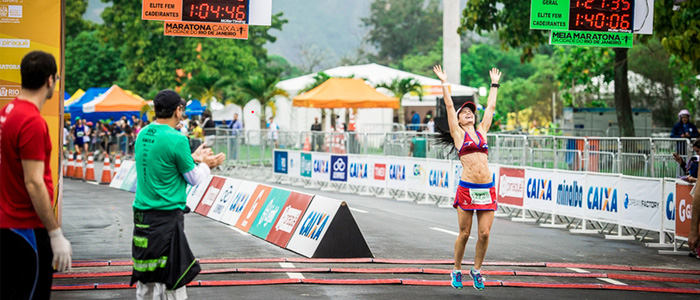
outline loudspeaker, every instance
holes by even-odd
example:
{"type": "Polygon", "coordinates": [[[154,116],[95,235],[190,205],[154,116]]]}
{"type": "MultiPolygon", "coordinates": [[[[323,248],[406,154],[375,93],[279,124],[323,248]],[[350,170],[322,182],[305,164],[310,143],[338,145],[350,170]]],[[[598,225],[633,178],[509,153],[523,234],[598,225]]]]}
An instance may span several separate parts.
{"type": "MultiPolygon", "coordinates": [[[[446,108],[443,97],[437,97],[436,107],[435,111],[435,126],[444,131],[449,132],[449,126],[447,120],[447,113],[446,108]]],[[[466,102],[471,102],[476,103],[474,95],[470,96],[453,96],[451,97],[455,107],[455,110],[462,106],[466,102]]]]}

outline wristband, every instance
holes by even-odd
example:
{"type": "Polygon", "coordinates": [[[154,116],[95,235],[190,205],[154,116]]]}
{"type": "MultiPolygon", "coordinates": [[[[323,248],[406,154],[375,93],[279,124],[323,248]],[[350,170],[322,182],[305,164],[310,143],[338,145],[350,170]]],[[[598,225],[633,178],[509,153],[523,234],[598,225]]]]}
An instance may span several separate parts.
{"type": "Polygon", "coordinates": [[[496,83],[491,83],[491,87],[498,88],[500,87],[500,84],[496,83]]]}

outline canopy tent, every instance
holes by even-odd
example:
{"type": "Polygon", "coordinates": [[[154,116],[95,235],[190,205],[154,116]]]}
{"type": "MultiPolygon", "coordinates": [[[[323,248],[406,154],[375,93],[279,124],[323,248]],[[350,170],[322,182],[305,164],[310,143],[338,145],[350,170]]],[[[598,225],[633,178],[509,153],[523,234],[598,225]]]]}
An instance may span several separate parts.
{"type": "Polygon", "coordinates": [[[118,119],[125,115],[129,118],[133,115],[141,118],[140,109],[147,103],[129,94],[118,86],[114,85],[104,93],[90,101],[82,105],[82,115],[81,117],[89,121],[98,121],[102,119],[107,119],[111,117],[118,119]]]}
{"type": "Polygon", "coordinates": [[[196,99],[192,100],[190,100],[187,105],[186,108],[185,114],[189,117],[193,116],[202,115],[205,109],[202,105],[200,101],[196,99]]]}
{"type": "Polygon", "coordinates": [[[78,89],[73,95],[68,97],[64,99],[64,107],[66,107],[78,99],[80,99],[85,93],[86,92],[81,89],[78,89]]]}
{"type": "Polygon", "coordinates": [[[365,83],[364,80],[355,78],[331,78],[322,84],[304,94],[297,96],[293,98],[293,106],[317,108],[388,108],[399,109],[399,99],[384,95],[365,83]]]}
{"type": "Polygon", "coordinates": [[[67,113],[70,113],[73,120],[73,122],[77,116],[82,118],[83,114],[83,105],[93,100],[100,95],[106,92],[110,88],[97,88],[93,87],[88,89],[79,99],[75,100],[63,110],[67,113]]]}
{"type": "MultiPolygon", "coordinates": [[[[407,72],[372,63],[372,64],[349,66],[343,66],[324,70],[323,72],[332,77],[345,77],[354,76],[354,78],[362,78],[368,81],[370,85],[375,86],[381,83],[390,83],[393,79],[415,78],[422,86],[424,91],[421,102],[417,94],[404,96],[402,103],[405,106],[434,106],[437,97],[442,97],[442,88],[440,80],[407,72]]],[[[276,86],[286,91],[292,96],[298,95],[302,89],[314,82],[313,78],[316,73],[281,81],[276,86]]],[[[478,93],[478,89],[472,87],[456,84],[450,84],[450,90],[453,96],[470,96],[478,93]]],[[[384,89],[379,89],[379,91],[390,96],[390,92],[384,89]]]]}
{"type": "Polygon", "coordinates": [[[242,119],[241,114],[242,110],[240,106],[233,104],[227,104],[223,109],[212,111],[212,118],[215,122],[219,122],[223,123],[228,124],[228,121],[233,120],[234,113],[239,114],[239,120],[242,119]]]}
{"type": "Polygon", "coordinates": [[[70,98],[70,94],[69,93],[64,91],[64,101],[70,98]]]}

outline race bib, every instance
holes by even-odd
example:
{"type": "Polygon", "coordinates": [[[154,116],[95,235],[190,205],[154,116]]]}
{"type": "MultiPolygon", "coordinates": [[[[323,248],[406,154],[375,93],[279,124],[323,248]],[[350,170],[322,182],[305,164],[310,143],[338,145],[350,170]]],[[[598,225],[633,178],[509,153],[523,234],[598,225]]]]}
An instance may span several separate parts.
{"type": "Polygon", "coordinates": [[[491,195],[490,193],[490,189],[473,189],[469,189],[470,196],[472,200],[472,204],[477,205],[488,205],[492,203],[491,195]]]}
{"type": "Polygon", "coordinates": [[[84,136],[84,132],[80,131],[78,131],[77,134],[78,137],[83,137],[84,136]]]}

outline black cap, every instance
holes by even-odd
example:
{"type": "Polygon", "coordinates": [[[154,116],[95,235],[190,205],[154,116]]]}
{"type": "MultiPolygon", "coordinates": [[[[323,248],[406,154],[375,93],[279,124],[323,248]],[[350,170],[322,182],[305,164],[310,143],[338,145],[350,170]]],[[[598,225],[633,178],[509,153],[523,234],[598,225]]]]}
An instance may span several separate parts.
{"type": "Polygon", "coordinates": [[[170,89],[166,89],[159,92],[156,96],[153,101],[154,105],[154,109],[157,111],[173,111],[179,106],[186,106],[186,102],[182,99],[178,93],[170,89]]]}

